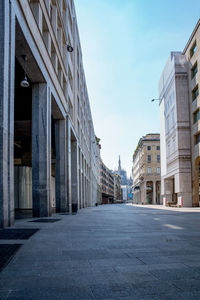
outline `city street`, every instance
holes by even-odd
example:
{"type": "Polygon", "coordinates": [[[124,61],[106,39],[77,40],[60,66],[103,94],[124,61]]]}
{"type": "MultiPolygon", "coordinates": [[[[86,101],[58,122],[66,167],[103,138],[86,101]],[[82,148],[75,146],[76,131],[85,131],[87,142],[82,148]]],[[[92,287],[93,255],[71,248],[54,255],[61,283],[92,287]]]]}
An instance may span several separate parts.
{"type": "Polygon", "coordinates": [[[11,261],[0,273],[0,299],[78,299],[189,299],[200,299],[200,215],[200,209],[178,209],[157,207],[118,204],[114,205],[105,205],[80,210],[76,215],[55,214],[51,219],[61,219],[54,223],[45,223],[29,222],[30,220],[17,220],[14,228],[41,228],[27,240],[0,240],[0,244],[23,244],[11,261]]]}

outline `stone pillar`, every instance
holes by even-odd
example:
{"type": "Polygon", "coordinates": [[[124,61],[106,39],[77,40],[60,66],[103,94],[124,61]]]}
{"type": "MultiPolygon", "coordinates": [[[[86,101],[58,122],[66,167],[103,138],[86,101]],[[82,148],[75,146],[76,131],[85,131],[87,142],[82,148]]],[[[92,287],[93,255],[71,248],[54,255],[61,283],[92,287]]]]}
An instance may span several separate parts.
{"type": "Polygon", "coordinates": [[[15,65],[15,15],[10,1],[2,0],[0,3],[0,40],[1,38],[0,47],[0,228],[13,225],[14,221],[14,145],[14,94],[14,87],[15,65]]]}
{"type": "Polygon", "coordinates": [[[78,149],[77,140],[74,134],[73,135],[73,131],[69,118],[67,118],[67,148],[68,152],[67,161],[67,172],[68,176],[67,183],[67,193],[69,212],[72,213],[72,204],[77,204],[77,208],[78,206],[78,201],[79,197],[78,190],[79,192],[78,183],[78,149]]]}
{"type": "Polygon", "coordinates": [[[56,212],[65,212],[68,210],[67,201],[67,135],[66,120],[56,120],[55,123],[55,135],[56,157],[56,173],[55,177],[56,191],[56,212]]]}
{"type": "Polygon", "coordinates": [[[72,195],[71,186],[72,188],[71,182],[72,178],[71,177],[71,128],[69,119],[67,116],[67,211],[68,209],[69,213],[72,213],[72,195]]]}
{"type": "Polygon", "coordinates": [[[143,204],[147,204],[147,196],[146,183],[147,185],[146,181],[143,181],[141,185],[140,184],[141,190],[141,203],[143,204]]]}
{"type": "Polygon", "coordinates": [[[81,193],[82,197],[81,195],[82,208],[86,207],[85,206],[84,193],[84,176],[83,171],[81,175],[82,179],[82,182],[81,186],[82,188],[81,193]]]}
{"type": "Polygon", "coordinates": [[[33,201],[33,217],[46,217],[51,215],[51,149],[51,102],[50,93],[47,84],[40,83],[38,84],[34,84],[32,88],[32,181],[33,185],[32,189],[33,201]]]}
{"type": "Polygon", "coordinates": [[[153,203],[155,206],[156,202],[156,181],[153,181],[153,203]]]}
{"type": "Polygon", "coordinates": [[[76,204],[78,208],[78,197],[79,199],[78,190],[78,151],[77,142],[76,140],[72,140],[71,143],[71,167],[72,189],[72,204],[76,204]]]}

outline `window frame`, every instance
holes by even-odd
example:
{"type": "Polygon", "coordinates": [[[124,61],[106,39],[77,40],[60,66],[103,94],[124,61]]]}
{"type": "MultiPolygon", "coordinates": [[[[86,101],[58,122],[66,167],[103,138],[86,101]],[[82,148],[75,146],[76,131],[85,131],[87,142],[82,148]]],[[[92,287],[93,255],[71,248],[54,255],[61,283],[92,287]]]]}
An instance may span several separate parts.
{"type": "Polygon", "coordinates": [[[198,71],[198,65],[197,61],[196,61],[191,69],[191,79],[193,79],[196,75],[198,71]]]}
{"type": "Polygon", "coordinates": [[[147,174],[152,174],[152,168],[151,167],[147,167],[147,174]]]}
{"type": "Polygon", "coordinates": [[[197,44],[196,40],[195,40],[190,50],[190,58],[194,55],[197,49],[197,44]]]}
{"type": "Polygon", "coordinates": [[[196,99],[199,95],[199,90],[198,83],[192,91],[192,101],[195,101],[196,99]]]}
{"type": "Polygon", "coordinates": [[[149,162],[150,164],[151,160],[151,155],[147,155],[147,162],[149,162]]]}

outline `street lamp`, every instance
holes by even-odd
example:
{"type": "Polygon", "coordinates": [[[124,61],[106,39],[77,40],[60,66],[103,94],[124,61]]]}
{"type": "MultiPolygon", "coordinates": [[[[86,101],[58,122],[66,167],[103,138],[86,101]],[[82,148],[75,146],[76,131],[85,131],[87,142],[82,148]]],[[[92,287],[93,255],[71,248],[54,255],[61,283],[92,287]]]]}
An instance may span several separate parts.
{"type": "Polygon", "coordinates": [[[67,45],[67,51],[69,52],[73,52],[73,47],[69,45],[67,45]]]}
{"type": "Polygon", "coordinates": [[[20,85],[25,88],[29,87],[29,84],[26,73],[27,63],[27,56],[26,55],[22,55],[22,57],[24,60],[24,77],[21,82],[20,85]]]}
{"type": "Polygon", "coordinates": [[[150,101],[152,102],[156,101],[160,101],[162,99],[156,99],[154,98],[150,101]]]}
{"type": "Polygon", "coordinates": [[[73,49],[74,50],[72,46],[68,44],[64,44],[64,45],[67,49],[67,51],[71,53],[72,51],[73,53],[73,49]]]}

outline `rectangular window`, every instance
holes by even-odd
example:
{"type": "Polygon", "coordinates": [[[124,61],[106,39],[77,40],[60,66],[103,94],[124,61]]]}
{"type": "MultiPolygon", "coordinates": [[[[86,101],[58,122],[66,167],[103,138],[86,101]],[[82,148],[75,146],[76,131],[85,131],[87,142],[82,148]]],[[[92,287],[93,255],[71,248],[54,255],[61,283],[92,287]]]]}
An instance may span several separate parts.
{"type": "Polygon", "coordinates": [[[160,150],[160,146],[158,146],[157,145],[156,150],[160,150]]]}
{"type": "Polygon", "coordinates": [[[174,127],[175,123],[175,112],[173,107],[173,110],[171,112],[171,128],[174,127]]]}
{"type": "Polygon", "coordinates": [[[196,51],[197,50],[197,46],[196,41],[195,41],[191,49],[190,50],[190,57],[192,57],[196,51]]]}
{"type": "Polygon", "coordinates": [[[147,169],[147,173],[150,174],[151,174],[151,167],[148,167],[147,169]]]}
{"type": "Polygon", "coordinates": [[[157,161],[160,162],[160,155],[157,155],[157,161]]]}
{"type": "Polygon", "coordinates": [[[193,79],[196,74],[197,74],[198,70],[197,61],[192,68],[191,71],[191,78],[193,79]]]}
{"type": "Polygon", "coordinates": [[[147,146],[147,150],[151,150],[151,146],[147,146]]]}
{"type": "Polygon", "coordinates": [[[169,157],[170,153],[170,140],[167,144],[167,154],[169,157]]]}
{"type": "Polygon", "coordinates": [[[168,135],[169,131],[169,114],[166,119],[166,132],[168,135]]]}
{"type": "Polygon", "coordinates": [[[200,121],[200,110],[199,109],[194,113],[193,114],[193,121],[194,125],[199,119],[200,121]]]}
{"type": "Polygon", "coordinates": [[[80,101],[78,95],[77,98],[77,103],[78,109],[77,107],[78,117],[80,113],[80,101]]]}
{"type": "Polygon", "coordinates": [[[69,114],[72,120],[73,120],[73,108],[70,98],[68,98],[69,108],[69,114]]]}
{"type": "Polygon", "coordinates": [[[192,94],[192,101],[194,101],[197,97],[199,94],[199,92],[198,85],[193,89],[192,94]]]}
{"type": "Polygon", "coordinates": [[[77,70],[77,85],[79,91],[80,82],[79,79],[79,72],[77,70]]]}
{"type": "Polygon", "coordinates": [[[150,162],[151,162],[151,155],[147,155],[147,161],[150,162]]]}
{"type": "Polygon", "coordinates": [[[200,143],[200,133],[196,135],[195,138],[195,144],[196,144],[200,143]]]}
{"type": "Polygon", "coordinates": [[[157,173],[160,174],[160,170],[161,170],[159,166],[157,169],[157,173]]]}

